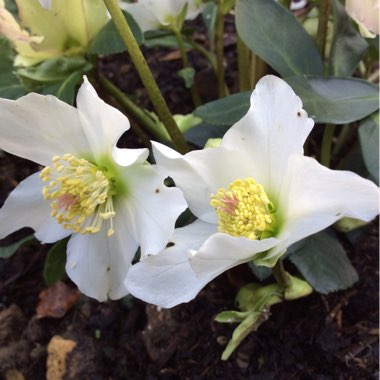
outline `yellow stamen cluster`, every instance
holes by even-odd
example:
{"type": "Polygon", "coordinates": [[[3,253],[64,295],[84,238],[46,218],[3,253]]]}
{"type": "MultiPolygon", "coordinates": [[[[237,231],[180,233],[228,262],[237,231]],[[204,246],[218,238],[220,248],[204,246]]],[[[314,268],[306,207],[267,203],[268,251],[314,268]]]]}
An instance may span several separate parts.
{"type": "Polygon", "coordinates": [[[108,230],[108,236],[111,236],[114,232],[112,219],[115,215],[112,196],[112,183],[102,170],[85,159],[80,159],[70,154],[66,154],[62,156],[54,156],[52,160],[52,166],[47,166],[41,171],[40,176],[43,182],[49,182],[43,188],[42,192],[45,199],[50,200],[52,209],[51,216],[55,218],[64,228],[72,230],[77,233],[96,233],[100,231],[104,220],[109,220],[110,226],[108,230]]]}
{"type": "Polygon", "coordinates": [[[220,232],[223,232],[237,237],[242,236],[253,240],[257,240],[271,236],[274,226],[274,207],[267,195],[262,185],[256,183],[253,178],[248,178],[244,180],[237,179],[228,186],[228,190],[221,188],[216,194],[212,194],[210,203],[216,210],[219,222],[218,228],[220,232]]]}

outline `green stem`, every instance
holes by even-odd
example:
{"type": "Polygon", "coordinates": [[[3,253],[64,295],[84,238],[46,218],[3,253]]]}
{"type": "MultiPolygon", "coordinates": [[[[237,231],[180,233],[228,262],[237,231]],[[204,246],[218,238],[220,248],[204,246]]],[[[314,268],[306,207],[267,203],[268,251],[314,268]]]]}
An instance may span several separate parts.
{"type": "Polygon", "coordinates": [[[351,125],[347,124],[345,124],[341,129],[338,136],[333,149],[333,153],[336,157],[337,156],[341,153],[345,146],[347,142],[347,141],[351,136],[352,131],[354,130],[351,125]]]}
{"type": "Polygon", "coordinates": [[[327,124],[325,127],[322,141],[321,156],[321,164],[327,167],[330,167],[331,153],[332,144],[335,128],[336,126],[332,124],[327,124]]]}
{"type": "Polygon", "coordinates": [[[266,75],[268,68],[267,69],[267,64],[256,55],[253,53],[251,53],[250,70],[250,78],[251,88],[254,88],[259,80],[264,76],[266,75]]]}
{"type": "Polygon", "coordinates": [[[168,137],[165,130],[161,130],[157,125],[155,121],[151,118],[138,106],[117,87],[111,82],[103,75],[100,73],[98,78],[101,85],[117,102],[125,111],[129,114],[152,135],[157,139],[163,141],[167,141],[168,137]]]}
{"type": "Polygon", "coordinates": [[[330,0],[320,0],[319,17],[318,21],[318,25],[316,41],[318,47],[322,58],[322,61],[324,61],[327,35],[328,23],[330,8],[330,0]]]}
{"type": "Polygon", "coordinates": [[[153,105],[158,115],[168,132],[176,149],[181,153],[185,153],[188,152],[188,147],[185,140],[176,123],[163,97],[153,76],[141,51],[125,18],[118,4],[118,0],[103,0],[110,14],[123,41],[127,48],[134,65],[149,95],[153,105]]]}
{"type": "Polygon", "coordinates": [[[250,82],[250,60],[251,56],[250,51],[238,35],[237,38],[237,53],[238,63],[239,85],[239,91],[246,91],[251,89],[250,82]]]}
{"type": "Polygon", "coordinates": [[[281,2],[285,8],[286,7],[288,9],[290,9],[291,1],[293,0],[282,0],[281,2]]]}
{"type": "Polygon", "coordinates": [[[214,72],[217,73],[217,64],[216,60],[215,55],[211,53],[201,45],[197,43],[192,39],[188,38],[187,41],[191,46],[208,60],[214,72]]]}
{"type": "Polygon", "coordinates": [[[223,3],[223,0],[217,0],[218,9],[217,13],[216,30],[216,44],[217,66],[217,72],[218,94],[218,98],[226,97],[224,75],[225,77],[224,66],[224,45],[223,41],[224,27],[224,16],[222,7],[223,3]]]}
{"type": "MultiPolygon", "coordinates": [[[[179,30],[173,28],[173,31],[175,35],[179,49],[182,61],[183,67],[186,68],[190,67],[185,47],[183,38],[179,30]]],[[[198,92],[195,85],[194,81],[190,88],[192,99],[194,106],[197,107],[202,103],[198,92]]]]}
{"type": "Polygon", "coordinates": [[[278,284],[284,288],[288,288],[291,283],[291,279],[289,275],[285,270],[283,266],[282,260],[278,260],[276,264],[272,269],[272,272],[274,277],[278,284]]]}

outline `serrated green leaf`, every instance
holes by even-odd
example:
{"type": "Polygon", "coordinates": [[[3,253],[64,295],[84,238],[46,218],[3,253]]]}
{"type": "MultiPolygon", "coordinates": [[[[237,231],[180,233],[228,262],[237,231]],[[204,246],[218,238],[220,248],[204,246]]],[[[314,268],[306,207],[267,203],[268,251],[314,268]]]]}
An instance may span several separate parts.
{"type": "Polygon", "coordinates": [[[45,282],[48,286],[63,279],[65,275],[66,255],[66,251],[67,245],[69,238],[60,241],[53,245],[53,246],[48,252],[45,260],[43,273],[45,282]]]}
{"type": "Polygon", "coordinates": [[[261,0],[238,0],[236,6],[236,24],[239,35],[245,44],[256,54],[266,62],[274,69],[283,76],[287,76],[308,74],[321,75],[323,71],[323,66],[321,58],[315,42],[314,42],[291,12],[275,1],[261,0]]]}
{"type": "Polygon", "coordinates": [[[332,3],[334,15],[334,32],[329,59],[329,73],[334,76],[349,76],[352,74],[359,63],[368,47],[368,44],[365,39],[361,37],[357,30],[353,27],[352,20],[347,14],[344,7],[339,0],[333,0],[332,3]]]}
{"type": "Polygon", "coordinates": [[[361,148],[362,153],[365,165],[368,171],[377,184],[379,184],[379,113],[377,113],[372,115],[365,119],[360,123],[359,132],[359,137],[361,148]]]}
{"type": "Polygon", "coordinates": [[[354,284],[358,279],[357,273],[350,262],[342,246],[334,234],[323,231],[305,239],[305,243],[296,251],[289,256],[289,259],[298,269],[307,282],[319,293],[326,294],[331,292],[348,288],[354,284]]]}
{"type": "Polygon", "coordinates": [[[375,111],[379,108],[379,101],[378,86],[372,84],[364,80],[353,78],[319,77],[313,77],[298,76],[294,77],[284,78],[287,82],[301,99],[304,107],[310,117],[311,117],[318,123],[344,124],[359,120],[367,116],[375,111]]]}
{"type": "Polygon", "coordinates": [[[28,242],[34,239],[34,235],[30,235],[22,239],[17,242],[5,247],[0,247],[0,259],[5,259],[9,258],[14,254],[16,253],[19,248],[28,242]]]}
{"type": "MultiPolygon", "coordinates": [[[[127,50],[125,44],[121,38],[112,19],[100,30],[100,31],[95,38],[91,41],[89,49],[89,53],[97,55],[108,55],[122,52],[127,50]]],[[[130,14],[124,11],[122,11],[134,36],[138,44],[140,45],[143,43],[144,39],[143,33],[136,22],[130,14]]]]}

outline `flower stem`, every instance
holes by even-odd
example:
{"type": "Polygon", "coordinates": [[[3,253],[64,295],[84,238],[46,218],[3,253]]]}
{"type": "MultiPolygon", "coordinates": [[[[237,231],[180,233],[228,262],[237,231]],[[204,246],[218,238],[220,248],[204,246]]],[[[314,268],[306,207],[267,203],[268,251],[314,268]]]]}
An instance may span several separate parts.
{"type": "Polygon", "coordinates": [[[351,125],[347,124],[345,124],[341,129],[338,136],[333,149],[333,155],[338,156],[346,145],[347,144],[347,140],[351,137],[351,134],[354,130],[351,125]]]}
{"type": "Polygon", "coordinates": [[[325,127],[322,141],[321,156],[321,164],[327,167],[330,167],[331,154],[332,142],[334,134],[335,128],[336,126],[332,124],[327,124],[325,127]]]}
{"type": "Polygon", "coordinates": [[[223,42],[224,26],[224,16],[222,7],[223,5],[223,0],[217,0],[218,9],[217,13],[216,30],[216,44],[217,66],[217,72],[218,94],[219,99],[226,96],[224,77],[225,76],[224,69],[224,46],[223,42]]]}
{"type": "Polygon", "coordinates": [[[291,283],[291,279],[289,275],[285,270],[283,266],[282,260],[278,260],[276,264],[272,269],[272,272],[274,277],[278,284],[284,288],[288,288],[291,283]]]}
{"type": "MultiPolygon", "coordinates": [[[[178,29],[173,28],[173,31],[175,35],[179,49],[182,61],[183,67],[186,68],[190,67],[186,51],[185,49],[183,37],[178,29]]],[[[202,103],[198,92],[194,80],[190,88],[191,95],[194,106],[197,107],[202,103]]]]}
{"type": "Polygon", "coordinates": [[[251,88],[254,88],[259,80],[267,73],[267,64],[256,55],[253,53],[251,53],[250,68],[250,80],[251,88]]]}
{"type": "Polygon", "coordinates": [[[324,60],[327,35],[328,23],[330,8],[330,0],[321,0],[320,3],[319,15],[316,42],[320,52],[322,59],[323,62],[324,60]]]}
{"type": "Polygon", "coordinates": [[[239,85],[239,91],[246,91],[251,89],[250,82],[250,60],[251,56],[250,51],[238,35],[237,38],[237,53],[238,63],[239,85]]]}
{"type": "Polygon", "coordinates": [[[175,147],[179,152],[184,154],[189,150],[185,140],[176,123],[163,97],[153,76],[141,51],[125,18],[118,4],[118,0],[103,0],[110,14],[123,41],[127,48],[134,65],[149,95],[155,109],[160,119],[163,123],[169,134],[175,147]]]}
{"type": "Polygon", "coordinates": [[[161,130],[157,125],[153,119],[149,117],[149,116],[117,87],[103,75],[99,74],[98,78],[101,85],[117,102],[125,111],[129,114],[152,135],[156,138],[162,141],[167,141],[168,137],[165,132],[165,130],[161,130]]]}

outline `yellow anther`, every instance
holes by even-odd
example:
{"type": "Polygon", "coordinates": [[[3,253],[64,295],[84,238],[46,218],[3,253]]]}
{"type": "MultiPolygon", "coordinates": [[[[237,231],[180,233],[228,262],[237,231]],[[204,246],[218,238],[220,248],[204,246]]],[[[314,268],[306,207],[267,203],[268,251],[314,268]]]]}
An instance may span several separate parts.
{"type": "Polygon", "coordinates": [[[248,178],[244,180],[238,179],[228,185],[228,190],[223,188],[219,189],[217,193],[211,195],[210,205],[215,208],[219,222],[218,227],[219,231],[238,237],[239,236],[245,237],[254,240],[258,240],[270,236],[274,230],[275,221],[274,216],[275,212],[273,204],[269,199],[262,185],[256,183],[253,178],[248,178]]]}
{"type": "Polygon", "coordinates": [[[42,194],[46,200],[50,200],[52,209],[51,216],[55,218],[64,228],[73,230],[78,233],[96,233],[100,231],[104,220],[108,220],[110,226],[107,233],[110,237],[114,232],[112,219],[115,215],[113,204],[113,196],[114,192],[111,179],[101,170],[96,166],[82,158],[80,159],[70,154],[65,154],[61,157],[57,156],[52,157],[53,166],[44,168],[41,172],[40,176],[43,182],[49,182],[42,190],[42,194]]]}

